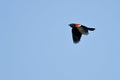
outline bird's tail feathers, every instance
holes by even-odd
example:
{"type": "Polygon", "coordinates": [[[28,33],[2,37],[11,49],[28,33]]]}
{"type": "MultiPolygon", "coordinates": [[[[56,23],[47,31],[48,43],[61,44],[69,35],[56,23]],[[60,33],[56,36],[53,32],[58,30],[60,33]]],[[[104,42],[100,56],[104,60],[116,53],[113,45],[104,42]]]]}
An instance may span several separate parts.
{"type": "Polygon", "coordinates": [[[96,29],[94,28],[88,28],[88,30],[93,31],[96,29]]]}

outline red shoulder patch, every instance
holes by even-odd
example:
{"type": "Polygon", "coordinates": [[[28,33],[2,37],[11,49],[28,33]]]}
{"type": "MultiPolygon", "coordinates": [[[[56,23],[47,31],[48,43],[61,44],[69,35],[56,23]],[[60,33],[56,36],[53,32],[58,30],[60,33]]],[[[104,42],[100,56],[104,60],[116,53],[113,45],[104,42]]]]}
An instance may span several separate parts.
{"type": "Polygon", "coordinates": [[[80,27],[82,25],[80,24],[75,24],[75,27],[80,27]]]}

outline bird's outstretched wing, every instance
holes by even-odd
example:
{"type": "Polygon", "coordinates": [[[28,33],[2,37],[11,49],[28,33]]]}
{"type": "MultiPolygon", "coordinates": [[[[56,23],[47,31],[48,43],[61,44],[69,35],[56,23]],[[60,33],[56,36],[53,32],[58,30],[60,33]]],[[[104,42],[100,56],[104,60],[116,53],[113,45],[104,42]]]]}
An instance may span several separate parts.
{"type": "Polygon", "coordinates": [[[88,29],[86,26],[80,25],[82,26],[78,27],[79,32],[80,32],[85,35],[88,35],[89,34],[88,29]]]}
{"type": "Polygon", "coordinates": [[[72,33],[73,41],[74,43],[78,43],[80,40],[82,35],[77,28],[72,28],[72,33]]]}

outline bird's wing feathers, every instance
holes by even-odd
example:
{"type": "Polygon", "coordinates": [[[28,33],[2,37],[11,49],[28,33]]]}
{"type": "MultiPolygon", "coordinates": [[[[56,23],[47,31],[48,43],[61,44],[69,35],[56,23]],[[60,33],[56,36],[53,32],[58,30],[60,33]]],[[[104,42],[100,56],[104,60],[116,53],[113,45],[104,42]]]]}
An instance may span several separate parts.
{"type": "Polygon", "coordinates": [[[76,29],[80,30],[78,31],[85,35],[88,35],[89,33],[87,27],[83,26],[81,26],[76,29]]]}
{"type": "Polygon", "coordinates": [[[80,40],[82,35],[77,28],[73,28],[72,31],[73,42],[76,43],[78,43],[80,40]]]}

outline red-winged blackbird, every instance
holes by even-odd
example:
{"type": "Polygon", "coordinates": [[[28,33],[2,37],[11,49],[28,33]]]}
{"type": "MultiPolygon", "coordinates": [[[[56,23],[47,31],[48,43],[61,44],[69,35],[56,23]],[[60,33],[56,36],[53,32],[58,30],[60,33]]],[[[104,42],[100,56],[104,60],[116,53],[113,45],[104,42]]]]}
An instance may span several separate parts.
{"type": "Polygon", "coordinates": [[[94,28],[90,28],[80,24],[71,23],[73,24],[69,24],[69,25],[72,29],[72,33],[73,41],[74,43],[78,43],[80,41],[82,34],[84,35],[88,35],[89,31],[88,33],[88,30],[93,31],[96,29],[94,28]]]}

